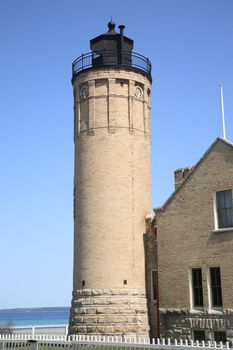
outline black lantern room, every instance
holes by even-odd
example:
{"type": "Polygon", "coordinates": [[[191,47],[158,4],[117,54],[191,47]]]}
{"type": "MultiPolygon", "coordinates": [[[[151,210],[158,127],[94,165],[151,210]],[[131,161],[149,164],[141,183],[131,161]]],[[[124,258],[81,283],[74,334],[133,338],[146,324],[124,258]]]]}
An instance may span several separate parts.
{"type": "Polygon", "coordinates": [[[84,70],[93,68],[112,67],[123,67],[138,70],[147,75],[148,75],[151,80],[151,64],[149,59],[139,54],[132,51],[133,49],[134,41],[128,37],[124,36],[124,32],[125,26],[120,24],[118,27],[120,31],[118,32],[115,31],[115,23],[111,20],[108,24],[108,31],[105,33],[94,38],[90,42],[91,53],[83,54],[74,61],[72,66],[73,70],[73,78],[84,70]]]}
{"type": "Polygon", "coordinates": [[[124,36],[124,31],[125,25],[119,25],[120,33],[115,32],[115,24],[112,20],[108,24],[109,31],[95,38],[90,41],[90,47],[94,55],[93,60],[93,67],[101,65],[118,65],[131,66],[131,55],[133,47],[133,40],[128,38],[124,36]]]}

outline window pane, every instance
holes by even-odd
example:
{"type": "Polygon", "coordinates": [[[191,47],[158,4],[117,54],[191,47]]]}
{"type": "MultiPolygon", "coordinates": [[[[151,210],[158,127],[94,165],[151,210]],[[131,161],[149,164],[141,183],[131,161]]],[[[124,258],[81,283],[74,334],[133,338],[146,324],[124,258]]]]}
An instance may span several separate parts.
{"type": "Polygon", "coordinates": [[[225,197],[225,208],[231,208],[232,206],[232,195],[231,190],[227,190],[229,191],[224,191],[225,197]]]}
{"type": "Polygon", "coordinates": [[[195,330],[193,331],[194,341],[202,341],[204,340],[205,342],[205,331],[203,330],[195,330]]]}
{"type": "Polygon", "coordinates": [[[218,192],[216,193],[217,201],[217,208],[220,209],[225,207],[224,202],[224,191],[220,191],[222,192],[218,192]]]}
{"type": "Polygon", "coordinates": [[[220,268],[218,267],[211,267],[210,269],[210,273],[212,297],[212,306],[215,307],[222,307],[222,296],[221,285],[221,281],[220,268]]]}
{"type": "Polygon", "coordinates": [[[233,227],[233,210],[231,209],[227,209],[227,215],[226,213],[227,217],[227,222],[229,223],[229,227],[233,227]]]}
{"type": "Polygon", "coordinates": [[[227,191],[222,191],[216,192],[217,211],[218,219],[218,227],[221,228],[233,227],[233,217],[232,198],[232,191],[230,190],[225,190],[227,191]]]}
{"type": "Polygon", "coordinates": [[[192,279],[193,297],[193,306],[196,307],[202,307],[203,305],[203,299],[202,280],[202,273],[201,268],[196,268],[192,269],[192,279]]]}

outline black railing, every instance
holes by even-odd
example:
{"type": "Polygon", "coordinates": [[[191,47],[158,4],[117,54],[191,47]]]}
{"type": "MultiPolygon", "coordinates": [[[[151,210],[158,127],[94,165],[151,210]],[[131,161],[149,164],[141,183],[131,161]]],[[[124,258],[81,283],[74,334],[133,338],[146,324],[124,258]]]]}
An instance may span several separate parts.
{"type": "Polygon", "coordinates": [[[85,54],[83,54],[74,61],[72,65],[72,72],[74,77],[79,73],[84,70],[92,68],[117,66],[121,67],[125,67],[132,68],[142,71],[151,77],[151,64],[148,58],[146,58],[138,53],[130,52],[106,51],[102,51],[100,52],[92,52],[85,54]]]}

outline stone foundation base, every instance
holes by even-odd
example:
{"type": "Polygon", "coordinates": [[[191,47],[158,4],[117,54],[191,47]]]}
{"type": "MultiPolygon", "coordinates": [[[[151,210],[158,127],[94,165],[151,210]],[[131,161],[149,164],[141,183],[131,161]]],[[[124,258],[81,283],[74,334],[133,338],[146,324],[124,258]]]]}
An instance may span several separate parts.
{"type": "Polygon", "coordinates": [[[199,311],[195,311],[188,309],[160,309],[160,335],[162,338],[181,339],[189,339],[189,340],[193,339],[193,330],[205,330],[205,335],[206,341],[214,341],[214,331],[222,331],[226,332],[227,341],[232,342],[233,340],[233,310],[229,309],[222,310],[222,312],[218,311],[209,313],[208,310],[199,311]]]}
{"type": "Polygon", "coordinates": [[[145,290],[133,289],[125,289],[121,290],[109,289],[84,289],[74,291],[73,296],[69,328],[69,334],[81,334],[96,335],[137,337],[143,337],[148,338],[149,334],[148,318],[147,313],[147,302],[145,294],[145,290]]]}

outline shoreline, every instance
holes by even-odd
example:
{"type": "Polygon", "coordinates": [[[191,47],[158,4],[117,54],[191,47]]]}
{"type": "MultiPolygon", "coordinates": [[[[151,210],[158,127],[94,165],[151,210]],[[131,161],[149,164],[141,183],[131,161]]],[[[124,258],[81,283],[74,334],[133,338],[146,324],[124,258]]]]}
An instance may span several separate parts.
{"type": "Polygon", "coordinates": [[[46,311],[59,310],[70,309],[70,306],[63,306],[61,307],[39,307],[25,308],[21,307],[23,308],[12,308],[0,309],[0,312],[4,312],[13,311],[11,312],[24,311],[22,312],[26,311],[26,312],[31,310],[34,311],[38,310],[39,311],[46,311]]]}

